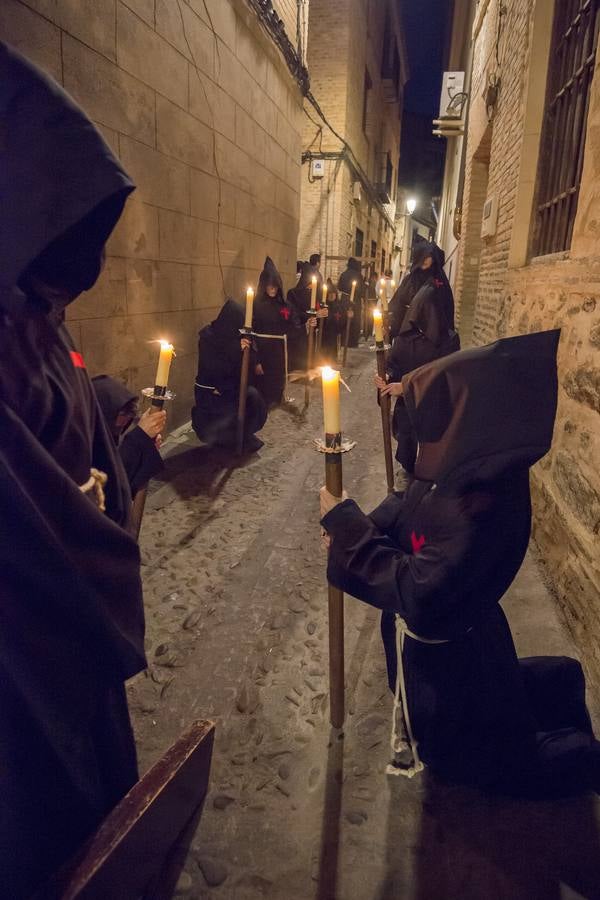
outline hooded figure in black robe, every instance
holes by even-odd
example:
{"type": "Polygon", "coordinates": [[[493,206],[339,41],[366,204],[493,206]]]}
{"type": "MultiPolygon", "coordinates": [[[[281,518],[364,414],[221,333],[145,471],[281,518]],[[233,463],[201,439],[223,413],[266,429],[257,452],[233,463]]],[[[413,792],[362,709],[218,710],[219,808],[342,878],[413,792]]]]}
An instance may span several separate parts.
{"type": "MultiPolygon", "coordinates": [[[[317,268],[309,262],[303,262],[297,285],[288,291],[287,300],[290,305],[295,311],[298,321],[306,328],[311,318],[308,312],[311,308],[312,292],[312,278],[316,278],[317,287],[316,292],[316,310],[321,309],[320,303],[322,279],[321,274],[317,268]]],[[[308,341],[304,339],[295,341],[291,355],[290,365],[293,370],[306,371],[307,365],[308,341]]]]}
{"type": "MultiPolygon", "coordinates": [[[[259,279],[253,310],[253,329],[258,334],[282,336],[287,334],[288,350],[288,367],[294,367],[293,363],[301,353],[301,345],[306,339],[303,322],[292,305],[284,297],[282,278],[271,258],[267,257],[259,279]],[[270,289],[274,296],[269,296],[266,289],[270,289]]],[[[286,377],[284,340],[257,337],[259,359],[263,373],[257,381],[257,387],[269,407],[282,401],[286,377]]]]}
{"type": "MultiPolygon", "coordinates": [[[[454,352],[460,348],[460,340],[454,328],[454,302],[451,288],[442,267],[442,251],[434,244],[418,244],[416,260],[422,263],[431,258],[431,263],[426,270],[415,268],[414,279],[421,272],[411,288],[421,283],[420,287],[413,296],[387,359],[389,381],[399,382],[404,375],[425,364],[454,352]]],[[[396,458],[408,474],[412,474],[417,450],[417,439],[406,409],[404,398],[399,397],[396,402],[393,415],[393,432],[397,442],[396,458]]]]}
{"type": "Polygon", "coordinates": [[[396,338],[412,301],[416,294],[429,278],[429,270],[422,267],[425,262],[429,267],[428,259],[433,262],[433,244],[422,240],[416,246],[413,253],[410,271],[406,274],[389,302],[389,315],[390,337],[392,341],[396,338]]]}
{"type": "Polygon", "coordinates": [[[346,270],[341,275],[338,282],[338,286],[346,315],[350,312],[354,313],[351,320],[348,343],[348,347],[358,347],[361,328],[361,315],[364,290],[364,280],[361,271],[360,263],[354,258],[349,258],[346,270]],[[355,280],[356,284],[353,303],[349,303],[352,290],[352,284],[355,280]]]}
{"type": "Polygon", "coordinates": [[[519,662],[500,602],[520,568],[528,546],[531,523],[529,468],[550,449],[557,399],[556,351],[560,332],[553,331],[502,340],[488,346],[456,353],[417,370],[403,379],[407,407],[420,442],[414,481],[405,494],[391,494],[369,517],[352,500],[341,502],[321,522],[331,537],[328,576],[332,584],[383,611],[382,627],[390,684],[396,692],[393,771],[415,774],[424,764],[447,780],[537,797],[600,785],[600,758],[585,705],[583,676],[579,662],[564,658],[530,658],[519,662]]]}
{"type": "Polygon", "coordinates": [[[329,278],[327,284],[328,289],[327,298],[328,316],[322,321],[321,325],[323,332],[321,346],[321,354],[325,364],[335,365],[337,361],[337,352],[338,336],[343,335],[346,319],[339,293],[337,288],[329,278]]]}
{"type": "Polygon", "coordinates": [[[15,52],[0,43],[0,120],[3,124],[0,181],[0,537],[2,572],[0,587],[0,873],[3,897],[26,898],[92,831],[137,779],[136,760],[123,682],[144,668],[144,623],[137,543],[126,530],[131,502],[126,476],[100,411],[83,360],[61,322],[66,304],[93,285],[100,273],[104,245],[134,186],[90,121],[57,84],[15,52]],[[100,480],[91,471],[106,473],[104,513],[101,508],[100,480]]]}
{"type": "Polygon", "coordinates": [[[107,375],[98,375],[91,380],[106,423],[116,445],[127,476],[133,498],[153,478],[165,467],[155,440],[138,424],[130,428],[137,414],[137,397],[121,382],[107,375]]]}
{"type": "MultiPolygon", "coordinates": [[[[195,389],[195,405],[191,412],[193,428],[200,439],[208,443],[233,448],[237,441],[237,421],[242,361],[241,339],[240,330],[244,324],[244,310],[232,299],[228,299],[213,322],[199,331],[198,350],[198,366],[195,389]]],[[[255,371],[258,364],[256,349],[252,347],[250,351],[249,382],[247,391],[244,436],[244,450],[257,451],[264,443],[254,435],[263,428],[267,418],[267,405],[255,385],[255,371]]]]}

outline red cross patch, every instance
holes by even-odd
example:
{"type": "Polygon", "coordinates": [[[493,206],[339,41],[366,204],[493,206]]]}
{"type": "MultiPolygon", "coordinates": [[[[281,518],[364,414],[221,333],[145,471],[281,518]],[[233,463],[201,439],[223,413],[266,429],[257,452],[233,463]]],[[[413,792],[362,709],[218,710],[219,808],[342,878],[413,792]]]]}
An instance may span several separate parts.
{"type": "Polygon", "coordinates": [[[289,320],[290,314],[290,310],[286,307],[281,307],[280,310],[280,314],[286,321],[289,320]]]}
{"type": "Polygon", "coordinates": [[[413,553],[417,555],[425,544],[426,540],[424,534],[418,537],[413,529],[411,536],[411,541],[413,553]]]}
{"type": "Polygon", "coordinates": [[[79,352],[75,351],[70,351],[70,355],[72,363],[75,368],[80,368],[85,369],[86,367],[82,356],[79,352]]]}

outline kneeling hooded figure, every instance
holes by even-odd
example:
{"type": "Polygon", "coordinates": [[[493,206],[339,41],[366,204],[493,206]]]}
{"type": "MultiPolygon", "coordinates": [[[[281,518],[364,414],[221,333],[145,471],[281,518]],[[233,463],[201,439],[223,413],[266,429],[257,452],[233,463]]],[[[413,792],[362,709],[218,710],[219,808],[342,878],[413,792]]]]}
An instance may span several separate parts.
{"type": "Polygon", "coordinates": [[[405,403],[419,442],[414,481],[404,494],[392,494],[368,516],[350,499],[337,504],[321,521],[331,539],[328,570],[329,582],[382,611],[382,629],[390,686],[395,693],[391,773],[413,775],[425,766],[447,780],[524,796],[551,796],[600,786],[600,755],[585,704],[585,686],[580,663],[568,658],[535,657],[519,660],[500,602],[519,570],[527,550],[531,528],[529,468],[550,449],[557,402],[556,354],[560,332],[554,331],[511,338],[441,358],[403,377],[405,403]]]}
{"type": "MultiPolygon", "coordinates": [[[[198,366],[195,387],[195,406],[191,411],[193,428],[200,439],[209,444],[233,449],[236,445],[237,421],[242,357],[240,330],[244,323],[244,311],[233,299],[228,299],[213,322],[200,330],[198,344],[198,366]]],[[[267,406],[255,386],[255,372],[259,364],[254,344],[251,349],[250,376],[246,399],[244,427],[244,449],[249,452],[258,451],[264,444],[255,434],[263,428],[267,418],[267,406]]]]}

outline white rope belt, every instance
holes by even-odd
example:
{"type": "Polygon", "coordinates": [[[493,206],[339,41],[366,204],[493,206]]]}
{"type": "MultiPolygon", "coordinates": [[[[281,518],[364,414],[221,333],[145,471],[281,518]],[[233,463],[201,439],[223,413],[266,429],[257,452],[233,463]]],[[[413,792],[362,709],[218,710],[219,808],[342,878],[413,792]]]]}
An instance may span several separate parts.
{"type": "Polygon", "coordinates": [[[92,499],[96,504],[98,508],[101,512],[105,512],[105,494],[104,487],[107,483],[108,477],[104,472],[92,467],[90,470],[90,476],[87,482],[79,486],[80,491],[85,494],[93,494],[92,499]]]}
{"type": "Polygon", "coordinates": [[[284,342],[284,355],[285,377],[285,383],[288,384],[289,378],[288,351],[288,338],[287,334],[281,335],[254,333],[254,336],[259,338],[281,340],[284,342]]]}
{"type": "Polygon", "coordinates": [[[403,660],[403,650],[406,635],[422,644],[435,645],[450,643],[449,640],[428,639],[421,637],[410,630],[405,622],[400,616],[396,614],[396,638],[397,672],[392,721],[391,747],[393,756],[391,761],[386,770],[388,775],[401,776],[410,778],[422,771],[424,767],[418,752],[418,743],[415,739],[410,718],[406,690],[403,660]]]}

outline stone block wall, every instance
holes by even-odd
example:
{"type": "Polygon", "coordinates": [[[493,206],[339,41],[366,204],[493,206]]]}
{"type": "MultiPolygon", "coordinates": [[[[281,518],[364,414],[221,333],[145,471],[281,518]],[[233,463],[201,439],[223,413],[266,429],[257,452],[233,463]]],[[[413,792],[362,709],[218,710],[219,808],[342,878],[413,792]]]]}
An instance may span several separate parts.
{"type": "MultiPolygon", "coordinates": [[[[401,103],[386,103],[381,79],[383,38],[387,5],[392,10],[393,4],[360,0],[311,0],[307,55],[312,91],[333,127],[347,142],[370,183],[381,180],[382,154],[390,152],[394,169],[392,181],[395,189],[399,159],[401,103]],[[363,107],[365,68],[369,71],[372,83],[367,113],[367,128],[363,129],[363,107]]],[[[363,255],[370,254],[371,241],[378,242],[377,271],[383,248],[389,260],[394,243],[394,227],[384,228],[384,217],[363,188],[361,201],[354,200],[353,185],[358,179],[347,162],[336,159],[325,159],[325,179],[313,182],[309,181],[309,163],[302,167],[302,211],[299,244],[299,255],[304,258],[319,249],[325,258],[325,273],[336,278],[345,267],[345,260],[330,258],[354,255],[355,228],[362,229],[364,236],[363,255]]],[[[303,133],[303,149],[316,153],[338,152],[343,148],[340,140],[323,124],[310,104],[305,103],[306,110],[303,133]]],[[[398,21],[392,17],[392,27],[402,54],[403,44],[398,21]]],[[[389,204],[388,213],[393,223],[395,214],[395,204],[389,204]]]]}
{"type": "Polygon", "coordinates": [[[599,694],[600,690],[600,251],[593,257],[569,258],[565,255],[541,259],[528,267],[511,270],[506,283],[502,330],[513,335],[556,327],[562,329],[559,356],[559,403],[552,450],[533,470],[534,504],[534,536],[541,550],[565,617],[583,653],[588,676],[599,694]]]}
{"type": "MultiPolygon", "coordinates": [[[[165,336],[175,344],[178,356],[172,370],[172,385],[176,393],[169,424],[172,428],[189,418],[196,364],[197,330],[214,316],[227,293],[241,298],[246,284],[254,283],[267,253],[275,259],[288,286],[294,279],[299,216],[301,93],[280,55],[245,0],[69,0],[2,0],[0,7],[0,36],[58,79],[95,122],[138,185],[108,246],[107,266],[95,288],[72,305],[68,324],[92,374],[103,372],[124,379],[134,391],[152,383],[158,350],[152,341],[165,336]]],[[[280,13],[295,45],[297,26],[289,4],[282,0],[280,13]]]]}
{"type": "Polygon", "coordinates": [[[460,270],[456,284],[462,343],[485,343],[497,335],[498,314],[503,292],[501,273],[507,272],[523,141],[523,94],[526,75],[532,16],[535,0],[482,0],[475,23],[463,210],[463,229],[466,223],[468,237],[462,241],[459,252],[460,270]],[[481,241],[482,187],[487,197],[496,197],[498,201],[498,217],[496,235],[481,241]],[[488,116],[484,98],[488,81],[494,76],[501,78],[499,98],[493,117],[488,116]],[[481,166],[488,161],[487,180],[481,166]]]}
{"type": "Polygon", "coordinates": [[[567,252],[533,259],[528,256],[539,151],[539,142],[553,9],[553,0],[505,0],[497,63],[495,45],[498,26],[498,0],[482,0],[476,21],[466,173],[464,214],[457,296],[462,324],[473,315],[473,331],[462,334],[463,342],[483,343],[506,335],[560,328],[558,411],[552,452],[533,469],[534,533],[566,620],[576,636],[591,685],[600,692],[600,377],[600,231],[597,212],[600,190],[600,79],[598,60],[591,92],[583,176],[571,249],[567,252]],[[496,194],[499,204],[497,235],[482,242],[476,227],[478,214],[468,215],[481,206],[481,162],[488,132],[490,132],[487,197],[496,194]],[[501,85],[497,108],[489,125],[481,94],[491,71],[500,75],[501,85]],[[471,299],[469,279],[475,272],[477,280],[475,304],[471,299]]]}

